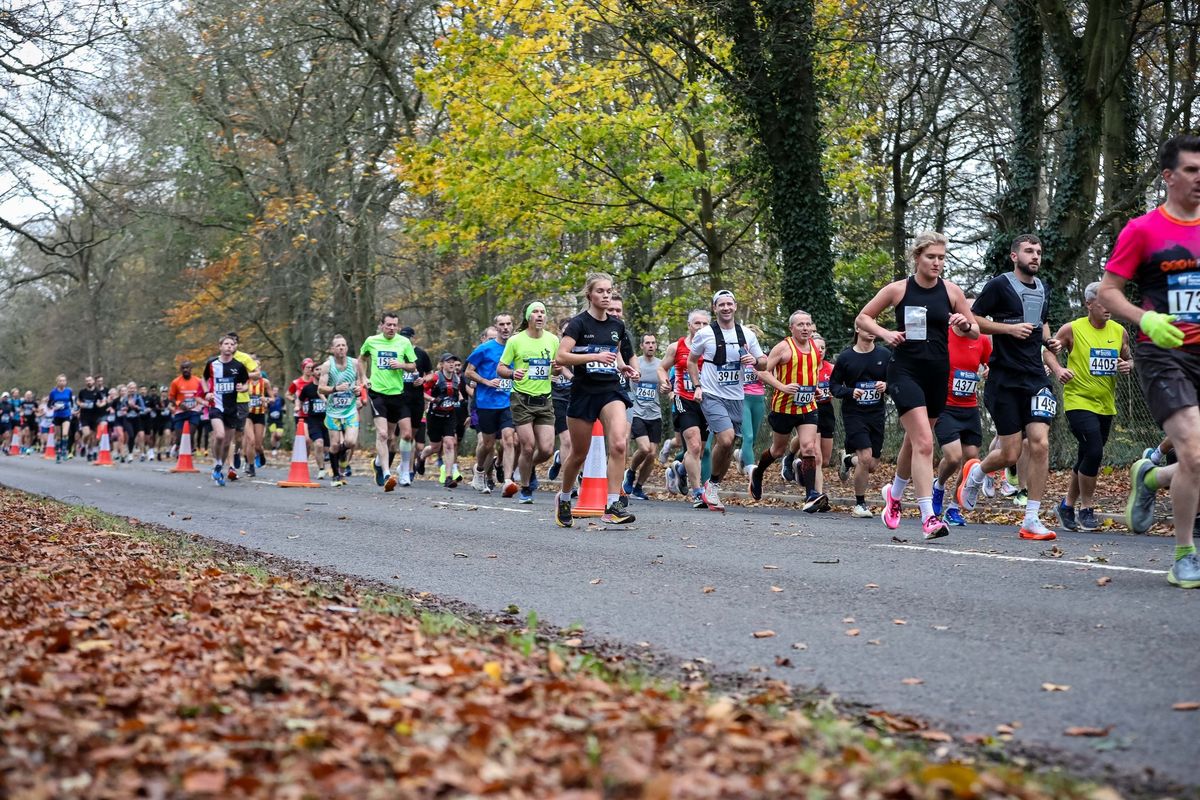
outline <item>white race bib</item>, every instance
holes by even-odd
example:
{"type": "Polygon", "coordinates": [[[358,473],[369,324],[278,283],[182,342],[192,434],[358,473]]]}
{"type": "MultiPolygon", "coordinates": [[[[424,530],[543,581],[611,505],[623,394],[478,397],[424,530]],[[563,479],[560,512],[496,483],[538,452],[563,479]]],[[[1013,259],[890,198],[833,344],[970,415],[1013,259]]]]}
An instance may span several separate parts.
{"type": "Polygon", "coordinates": [[[877,388],[877,382],[873,381],[859,382],[854,387],[862,392],[857,402],[861,405],[877,405],[881,400],[881,395],[877,388]]]}
{"type": "Polygon", "coordinates": [[[1200,272],[1187,272],[1168,275],[1168,313],[1176,316],[1178,321],[1196,323],[1200,323],[1200,272]]]}
{"type": "Polygon", "coordinates": [[[960,398],[974,397],[978,390],[979,376],[977,372],[968,370],[960,370],[956,369],[953,374],[952,385],[952,396],[960,398]]]}
{"type": "Polygon", "coordinates": [[[816,391],[816,386],[800,386],[794,396],[794,401],[797,406],[805,407],[815,403],[816,391]]]}
{"type": "Polygon", "coordinates": [[[1057,400],[1051,391],[1047,388],[1044,388],[1031,398],[1031,415],[1035,418],[1041,420],[1046,420],[1051,419],[1056,415],[1057,409],[1057,400]]]}
{"type": "Polygon", "coordinates": [[[1096,376],[1115,376],[1117,372],[1118,351],[1114,349],[1100,348],[1090,348],[1088,363],[1088,368],[1091,375],[1096,376]]]}
{"type": "Polygon", "coordinates": [[[717,381],[720,386],[740,386],[742,383],[742,365],[738,362],[731,362],[717,369],[717,381]]]}
{"type": "Polygon", "coordinates": [[[529,359],[528,367],[526,373],[526,379],[537,381],[549,380],[551,376],[551,363],[549,359],[539,358],[534,359],[529,359]]]}

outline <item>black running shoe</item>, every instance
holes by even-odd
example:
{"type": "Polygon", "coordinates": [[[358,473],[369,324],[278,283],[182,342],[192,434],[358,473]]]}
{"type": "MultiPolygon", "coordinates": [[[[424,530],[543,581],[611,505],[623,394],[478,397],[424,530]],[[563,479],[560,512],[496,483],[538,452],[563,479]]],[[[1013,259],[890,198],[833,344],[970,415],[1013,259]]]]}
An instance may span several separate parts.
{"type": "Polygon", "coordinates": [[[555,518],[556,526],[568,528],[573,527],[573,518],[571,504],[569,500],[558,499],[555,518]]]}
{"type": "Polygon", "coordinates": [[[627,524],[635,521],[635,516],[623,508],[617,503],[612,503],[606,509],[601,518],[602,522],[610,524],[627,524]]]}

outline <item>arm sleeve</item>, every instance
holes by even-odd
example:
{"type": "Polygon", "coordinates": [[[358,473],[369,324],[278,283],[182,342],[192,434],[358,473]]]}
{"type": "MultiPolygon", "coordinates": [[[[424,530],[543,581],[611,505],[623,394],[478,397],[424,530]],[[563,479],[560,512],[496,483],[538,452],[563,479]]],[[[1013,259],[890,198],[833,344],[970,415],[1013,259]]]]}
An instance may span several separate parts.
{"type": "Polygon", "coordinates": [[[1141,226],[1132,221],[1124,227],[1118,236],[1113,252],[1104,269],[1128,280],[1133,279],[1136,275],[1141,259],[1142,248],[1141,243],[1141,226]]]}

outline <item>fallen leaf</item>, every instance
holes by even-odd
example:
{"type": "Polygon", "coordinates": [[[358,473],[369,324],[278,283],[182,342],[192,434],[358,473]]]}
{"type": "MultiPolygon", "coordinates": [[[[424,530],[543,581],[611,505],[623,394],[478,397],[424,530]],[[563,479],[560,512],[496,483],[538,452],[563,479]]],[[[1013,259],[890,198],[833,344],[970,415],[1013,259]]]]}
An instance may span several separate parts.
{"type": "Polygon", "coordinates": [[[909,540],[895,536],[891,537],[892,542],[899,543],[908,543],[909,540]]]}
{"type": "Polygon", "coordinates": [[[856,637],[860,635],[861,631],[856,628],[852,628],[845,631],[845,635],[851,637],[856,637]]]}
{"type": "Polygon", "coordinates": [[[290,540],[299,538],[299,535],[288,535],[288,539],[290,540]]]}
{"type": "Polygon", "coordinates": [[[764,565],[763,568],[765,570],[775,570],[779,569],[779,567],[775,565],[764,565]]]}
{"type": "Polygon", "coordinates": [[[782,588],[778,586],[772,585],[770,588],[772,592],[776,593],[783,592],[782,588]]]}
{"type": "Polygon", "coordinates": [[[184,777],[182,787],[185,792],[193,793],[219,793],[225,791],[226,781],[226,776],[223,771],[209,770],[198,770],[187,773],[184,777]]]}
{"type": "Polygon", "coordinates": [[[499,555],[495,554],[489,554],[485,557],[488,559],[497,559],[499,555]]]}
{"type": "Polygon", "coordinates": [[[1063,685],[1046,682],[1041,685],[1042,690],[1048,692],[1064,692],[1069,691],[1071,687],[1068,685],[1063,685]]]}
{"type": "Polygon", "coordinates": [[[775,656],[775,665],[778,667],[784,667],[789,668],[793,666],[792,662],[789,658],[781,656],[775,656]]]}
{"type": "Polygon", "coordinates": [[[924,683],[924,680],[919,678],[913,677],[901,679],[901,683],[905,685],[920,685],[924,683]]]}
{"type": "Polygon", "coordinates": [[[547,666],[550,672],[555,675],[560,675],[565,669],[565,662],[559,654],[551,648],[548,652],[547,666]]]}
{"type": "Polygon", "coordinates": [[[712,586],[703,586],[702,589],[702,593],[707,594],[716,592],[716,588],[712,586]]]}
{"type": "Polygon", "coordinates": [[[753,632],[753,637],[761,639],[764,638],[770,638],[776,636],[776,634],[773,630],[765,629],[753,632]]]}
{"type": "Polygon", "coordinates": [[[592,585],[598,585],[602,583],[602,579],[598,578],[595,578],[590,581],[591,586],[592,585]]]}
{"type": "Polygon", "coordinates": [[[103,650],[108,650],[112,648],[114,643],[109,639],[93,639],[79,642],[75,646],[79,652],[91,652],[103,650]]]}
{"type": "Polygon", "coordinates": [[[1189,701],[1185,702],[1180,702],[1172,705],[1172,709],[1176,711],[1193,711],[1200,710],[1200,702],[1189,701]]]}
{"type": "Polygon", "coordinates": [[[575,637],[577,638],[570,638],[563,640],[562,645],[573,648],[582,646],[582,639],[575,637]]]}
{"type": "Polygon", "coordinates": [[[791,645],[791,649],[801,651],[807,650],[807,644],[802,642],[796,642],[791,645]]]}
{"type": "Polygon", "coordinates": [[[1077,726],[1068,727],[1064,732],[1064,735],[1075,737],[1102,737],[1106,736],[1112,731],[1114,726],[1109,725],[1105,727],[1077,726]]]}
{"type": "Polygon", "coordinates": [[[866,641],[868,645],[875,645],[877,646],[882,644],[882,640],[878,639],[871,639],[866,641]]]}
{"type": "Polygon", "coordinates": [[[1051,558],[1062,558],[1066,552],[1056,545],[1054,545],[1048,550],[1041,552],[1041,555],[1051,558]]]}
{"type": "Polygon", "coordinates": [[[892,624],[900,626],[907,625],[907,621],[903,619],[892,619],[892,624]]]}
{"type": "Polygon", "coordinates": [[[500,663],[496,661],[489,661],[484,664],[483,669],[484,673],[494,681],[500,681],[502,676],[502,668],[500,663]]]}
{"type": "Polygon", "coordinates": [[[949,626],[943,625],[933,625],[931,629],[938,631],[944,631],[949,630],[949,626]]]}
{"type": "Polygon", "coordinates": [[[852,624],[856,621],[854,617],[848,616],[843,618],[842,622],[845,624],[852,624]]]}
{"type": "Polygon", "coordinates": [[[929,741],[942,742],[953,742],[953,737],[945,732],[937,730],[923,730],[916,733],[919,738],[929,741]]]}
{"type": "Polygon", "coordinates": [[[1065,590],[1067,587],[1061,584],[1046,584],[1040,587],[1044,589],[1061,590],[1065,590]]]}
{"type": "Polygon", "coordinates": [[[873,583],[869,583],[865,585],[866,590],[867,589],[878,589],[879,587],[877,584],[873,583]]]}
{"type": "Polygon", "coordinates": [[[1095,581],[1098,586],[1106,586],[1110,584],[1113,579],[1109,576],[1102,576],[1095,581]]]}
{"type": "Polygon", "coordinates": [[[452,557],[459,558],[469,558],[468,554],[461,552],[454,552],[452,557]]]}

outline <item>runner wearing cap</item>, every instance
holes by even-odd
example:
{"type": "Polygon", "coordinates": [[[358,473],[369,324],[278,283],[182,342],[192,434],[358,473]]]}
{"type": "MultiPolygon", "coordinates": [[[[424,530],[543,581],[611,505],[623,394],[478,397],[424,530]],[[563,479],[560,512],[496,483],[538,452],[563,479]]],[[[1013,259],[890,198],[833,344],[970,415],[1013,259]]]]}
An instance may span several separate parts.
{"type": "Polygon", "coordinates": [[[322,364],[317,373],[318,391],[325,399],[325,427],[328,431],[330,459],[332,474],[331,487],[345,486],[345,469],[358,442],[359,422],[359,408],[361,403],[358,365],[356,361],[348,359],[348,345],[344,335],[338,334],[331,339],[331,357],[322,364]]]}
{"type": "Polygon", "coordinates": [[[720,290],[714,294],[712,306],[718,320],[694,334],[687,362],[687,371],[697,388],[693,396],[699,401],[709,431],[714,438],[710,479],[704,483],[702,498],[710,510],[723,511],[724,506],[720,499],[720,485],[729,467],[735,437],[740,433],[743,416],[743,372],[745,367],[752,366],[761,371],[767,362],[756,336],[735,321],[737,305],[731,290],[720,290]]]}
{"type": "MultiPolygon", "coordinates": [[[[412,442],[411,406],[405,402],[403,395],[407,374],[416,372],[416,354],[410,341],[397,333],[399,327],[397,314],[386,310],[380,317],[380,333],[367,338],[361,346],[358,361],[358,375],[364,376],[376,431],[376,456],[374,464],[376,483],[384,488],[385,493],[393,491],[398,479],[390,473],[398,435],[402,441],[412,442]]],[[[399,483],[406,486],[411,484],[409,473],[410,464],[401,459],[399,483]]],[[[411,448],[406,454],[411,459],[411,448]]]]}
{"type": "Polygon", "coordinates": [[[507,339],[497,367],[499,377],[513,380],[513,391],[510,397],[510,407],[519,449],[518,469],[523,481],[518,497],[519,503],[530,504],[538,484],[536,473],[538,465],[550,458],[553,448],[555,422],[551,381],[559,340],[557,336],[545,330],[546,306],[535,300],[524,309],[524,329],[507,339]]]}

